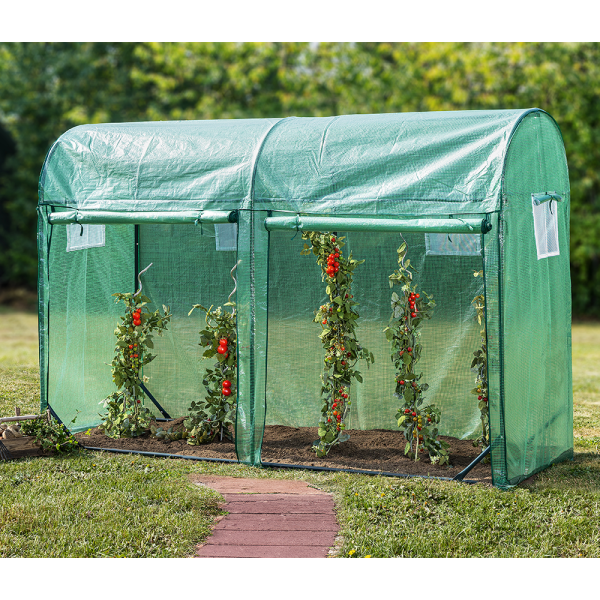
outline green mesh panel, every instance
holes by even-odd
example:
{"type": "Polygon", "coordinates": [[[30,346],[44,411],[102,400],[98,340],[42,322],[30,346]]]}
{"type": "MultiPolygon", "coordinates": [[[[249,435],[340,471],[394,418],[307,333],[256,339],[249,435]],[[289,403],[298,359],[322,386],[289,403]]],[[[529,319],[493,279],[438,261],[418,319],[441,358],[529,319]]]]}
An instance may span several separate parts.
{"type": "MultiPolygon", "coordinates": [[[[275,232],[271,234],[271,250],[269,284],[269,339],[267,401],[267,424],[316,427],[320,413],[320,377],[324,353],[318,336],[322,327],[313,321],[314,311],[326,301],[320,270],[314,256],[299,255],[304,243],[299,235],[291,241],[289,233],[275,232]]],[[[463,438],[474,436],[481,429],[476,397],[471,394],[475,378],[470,369],[473,353],[479,346],[479,328],[471,301],[477,295],[483,293],[483,281],[472,274],[482,269],[482,256],[426,255],[425,234],[406,234],[411,262],[415,265],[420,288],[433,296],[437,305],[433,319],[424,323],[422,339],[424,350],[418,369],[431,387],[425,397],[443,409],[442,434],[463,438]]],[[[397,234],[349,233],[337,232],[348,237],[344,253],[352,251],[354,258],[367,261],[354,271],[353,292],[360,317],[357,330],[358,340],[376,355],[374,366],[360,368],[364,382],[352,384],[351,397],[353,404],[348,424],[351,429],[397,429],[394,416],[400,403],[394,396],[395,376],[389,343],[383,333],[391,314],[391,292],[387,278],[397,267],[397,250],[403,239],[397,234]]]]}
{"type": "Polygon", "coordinates": [[[65,424],[69,425],[71,420],[77,416],[74,430],[82,430],[100,422],[99,413],[103,411],[99,403],[115,389],[110,374],[115,342],[114,331],[121,309],[110,295],[114,292],[131,290],[134,279],[133,260],[134,226],[107,225],[105,233],[106,246],[67,252],[66,226],[53,226],[49,254],[48,366],[47,379],[49,404],[65,424]]]}
{"type": "MultiPolygon", "coordinates": [[[[142,276],[142,293],[151,298],[150,310],[162,309],[163,304],[169,306],[172,316],[167,331],[154,339],[156,358],[144,368],[144,376],[149,378],[146,387],[172,418],[187,416],[190,403],[204,397],[205,390],[202,381],[206,368],[212,367],[215,361],[202,359],[203,348],[199,344],[199,331],[205,327],[205,313],[198,309],[188,316],[193,304],[201,304],[207,308],[225,305],[234,287],[230,272],[236,262],[236,251],[217,251],[214,226],[156,224],[139,226],[139,261],[140,271],[152,263],[152,267],[142,276]]],[[[145,404],[158,416],[162,416],[150,401],[145,404]]]]}
{"type": "Polygon", "coordinates": [[[507,480],[514,484],[556,461],[573,454],[571,351],[570,341],[571,310],[569,255],[569,180],[560,132],[550,117],[542,113],[534,113],[525,117],[511,143],[506,165],[503,249],[503,377],[507,480]],[[560,255],[538,259],[534,231],[531,194],[554,190],[563,197],[563,202],[552,202],[551,209],[557,212],[560,255]]]}

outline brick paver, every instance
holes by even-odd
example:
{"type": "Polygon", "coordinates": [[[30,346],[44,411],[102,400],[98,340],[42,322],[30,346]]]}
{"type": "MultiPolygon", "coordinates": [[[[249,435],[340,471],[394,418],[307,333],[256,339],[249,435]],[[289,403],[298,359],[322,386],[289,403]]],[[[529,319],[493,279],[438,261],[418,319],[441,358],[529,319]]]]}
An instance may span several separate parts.
{"type": "Polygon", "coordinates": [[[223,494],[225,501],[223,508],[229,514],[219,521],[207,543],[199,547],[196,556],[209,558],[325,558],[334,545],[339,526],[335,517],[333,500],[330,494],[309,487],[305,482],[281,480],[253,479],[196,475],[193,479],[195,483],[208,486],[223,494]]]}

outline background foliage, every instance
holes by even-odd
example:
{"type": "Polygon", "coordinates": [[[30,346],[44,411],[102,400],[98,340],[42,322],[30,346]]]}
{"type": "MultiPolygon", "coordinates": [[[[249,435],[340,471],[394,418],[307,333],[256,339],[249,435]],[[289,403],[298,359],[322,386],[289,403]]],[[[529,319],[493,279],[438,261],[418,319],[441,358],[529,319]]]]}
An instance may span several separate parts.
{"type": "Polygon", "coordinates": [[[572,188],[571,261],[574,313],[579,316],[600,316],[600,211],[599,145],[595,143],[600,131],[600,114],[595,107],[600,88],[600,44],[592,43],[238,43],[89,43],[0,43],[0,287],[35,287],[37,264],[35,227],[38,179],[44,157],[52,142],[70,127],[86,123],[154,120],[316,116],[359,113],[540,107],[556,118],[565,139],[572,188]]]}

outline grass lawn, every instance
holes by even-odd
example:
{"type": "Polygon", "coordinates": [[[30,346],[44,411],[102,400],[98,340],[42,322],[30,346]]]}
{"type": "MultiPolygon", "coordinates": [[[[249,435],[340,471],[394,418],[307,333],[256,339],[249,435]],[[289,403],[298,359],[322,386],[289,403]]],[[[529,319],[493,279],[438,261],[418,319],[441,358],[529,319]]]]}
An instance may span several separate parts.
{"type": "MultiPolygon", "coordinates": [[[[256,469],[243,466],[84,452],[72,456],[26,459],[0,464],[0,557],[185,557],[193,554],[194,546],[206,538],[218,510],[218,494],[190,484],[187,475],[198,472],[238,476],[301,479],[333,493],[341,529],[340,557],[600,557],[600,324],[574,324],[573,330],[575,442],[576,460],[556,465],[537,476],[534,483],[508,491],[430,480],[403,480],[345,474],[256,469]]],[[[36,315],[0,308],[0,415],[14,414],[15,405],[27,413],[39,411],[36,315]]]]}

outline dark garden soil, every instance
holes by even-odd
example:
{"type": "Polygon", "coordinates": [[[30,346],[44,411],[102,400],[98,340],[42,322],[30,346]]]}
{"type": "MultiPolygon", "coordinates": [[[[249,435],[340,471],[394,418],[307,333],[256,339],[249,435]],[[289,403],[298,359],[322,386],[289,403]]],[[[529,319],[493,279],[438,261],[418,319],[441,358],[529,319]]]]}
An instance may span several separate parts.
{"type": "MultiPolygon", "coordinates": [[[[266,426],[262,447],[262,462],[333,468],[356,469],[416,475],[427,475],[450,478],[457,474],[479,455],[480,449],[473,446],[472,440],[460,440],[450,437],[442,437],[449,445],[451,467],[432,465],[427,457],[416,462],[404,456],[405,439],[400,432],[381,430],[362,431],[358,430],[348,431],[351,439],[333,448],[327,457],[322,459],[316,457],[310,446],[318,437],[316,428],[297,428],[282,426],[266,426]]],[[[83,446],[205,457],[206,458],[236,460],[235,447],[233,442],[225,440],[199,446],[188,445],[186,440],[164,441],[151,437],[150,432],[133,439],[113,439],[94,428],[90,434],[79,433],[75,436],[83,446]]],[[[464,479],[491,485],[491,465],[479,463],[464,479]]],[[[182,427],[183,418],[168,423],[175,430],[182,427]]]]}

